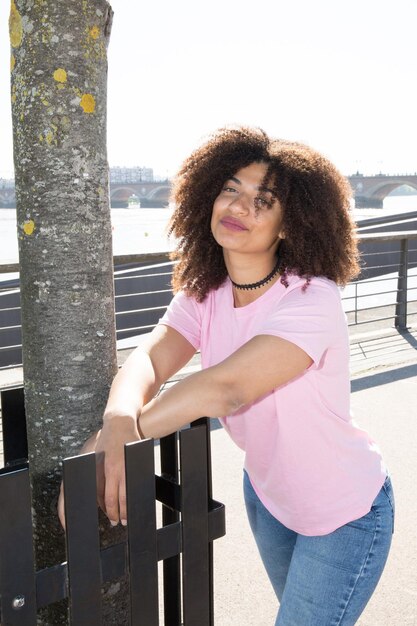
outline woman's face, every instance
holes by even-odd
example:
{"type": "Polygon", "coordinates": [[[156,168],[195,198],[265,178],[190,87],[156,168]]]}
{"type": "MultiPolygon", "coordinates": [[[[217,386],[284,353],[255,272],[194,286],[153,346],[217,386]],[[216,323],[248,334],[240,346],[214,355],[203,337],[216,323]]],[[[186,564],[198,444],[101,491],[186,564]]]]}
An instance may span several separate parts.
{"type": "Polygon", "coordinates": [[[211,221],[211,229],[216,242],[226,250],[250,253],[265,253],[270,251],[274,253],[280,240],[284,238],[283,229],[283,210],[277,198],[273,195],[272,191],[262,184],[267,171],[267,164],[262,162],[255,162],[241,169],[225,182],[221,191],[214,202],[211,221]]]}

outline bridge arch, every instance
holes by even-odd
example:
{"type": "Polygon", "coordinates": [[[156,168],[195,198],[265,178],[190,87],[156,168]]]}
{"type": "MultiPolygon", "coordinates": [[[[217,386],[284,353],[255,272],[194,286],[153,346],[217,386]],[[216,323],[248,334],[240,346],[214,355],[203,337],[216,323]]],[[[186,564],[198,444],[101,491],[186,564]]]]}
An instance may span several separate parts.
{"type": "Polygon", "coordinates": [[[162,185],[158,187],[157,187],[151,191],[149,193],[147,197],[151,200],[155,200],[160,198],[161,200],[168,201],[171,191],[171,187],[168,185],[162,185]]]}
{"type": "Polygon", "coordinates": [[[127,202],[128,198],[133,195],[137,195],[137,190],[133,187],[128,187],[124,186],[122,187],[118,187],[110,190],[110,199],[116,201],[122,202],[125,201],[127,202]]]}
{"type": "Polygon", "coordinates": [[[383,202],[384,198],[397,188],[405,185],[414,189],[417,191],[417,183],[409,180],[397,180],[394,182],[385,183],[381,182],[367,190],[367,196],[376,200],[383,202]]]}

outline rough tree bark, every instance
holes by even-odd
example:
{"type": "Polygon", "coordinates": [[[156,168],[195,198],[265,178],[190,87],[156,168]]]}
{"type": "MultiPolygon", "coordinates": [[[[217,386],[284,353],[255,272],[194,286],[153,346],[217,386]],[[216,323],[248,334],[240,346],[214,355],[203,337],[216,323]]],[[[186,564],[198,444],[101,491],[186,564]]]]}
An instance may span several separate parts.
{"type": "MultiPolygon", "coordinates": [[[[78,450],[87,436],[99,425],[116,364],[112,252],[106,144],[107,47],[111,30],[112,9],[105,0],[12,0],[10,19],[11,63],[11,90],[22,309],[23,356],[30,470],[32,482],[37,568],[52,566],[64,558],[64,538],[56,517],[56,498],[61,477],[60,461],[78,450]]],[[[113,610],[120,586],[114,584],[106,593],[109,599],[105,624],[125,624],[121,606],[113,610]]],[[[40,624],[66,624],[66,607],[58,606],[41,612],[40,624]]]]}

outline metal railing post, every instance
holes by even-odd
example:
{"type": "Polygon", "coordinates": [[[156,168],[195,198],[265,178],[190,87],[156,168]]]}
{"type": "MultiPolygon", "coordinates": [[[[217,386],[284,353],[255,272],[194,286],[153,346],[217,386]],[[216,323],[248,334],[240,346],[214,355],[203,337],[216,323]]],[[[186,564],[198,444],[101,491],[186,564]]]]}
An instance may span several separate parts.
{"type": "Polygon", "coordinates": [[[355,324],[359,323],[358,322],[358,284],[359,283],[355,282],[355,324]]]}
{"type": "Polygon", "coordinates": [[[395,327],[399,329],[406,330],[407,328],[407,288],[408,266],[408,238],[401,239],[400,261],[397,288],[397,298],[395,310],[395,327]]]}

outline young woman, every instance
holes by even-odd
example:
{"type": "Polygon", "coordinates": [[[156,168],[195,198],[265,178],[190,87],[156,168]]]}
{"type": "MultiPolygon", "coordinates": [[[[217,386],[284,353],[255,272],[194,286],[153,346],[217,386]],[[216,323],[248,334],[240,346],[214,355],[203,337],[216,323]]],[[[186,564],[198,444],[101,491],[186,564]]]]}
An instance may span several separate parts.
{"type": "Polygon", "coordinates": [[[90,448],[104,453],[104,508],[112,524],[126,523],[123,444],[145,437],[161,438],[201,416],[220,417],[225,430],[245,452],[244,493],[248,516],[261,556],[279,602],[276,626],[346,626],[355,624],[377,584],[388,556],[393,528],[393,494],[384,463],[374,442],[352,422],[349,411],[349,347],[347,327],[338,288],[358,273],[357,249],[349,208],[350,190],[346,181],[325,158],[305,145],[270,139],[260,129],[238,128],[219,130],[184,162],[174,185],[175,210],[170,227],[178,242],[173,279],[175,296],[163,318],[142,346],[133,352],[113,382],[100,433],[89,442],[90,448]],[[188,362],[198,348],[201,352],[202,370],[187,377],[156,398],[159,387],[188,362]]]}

